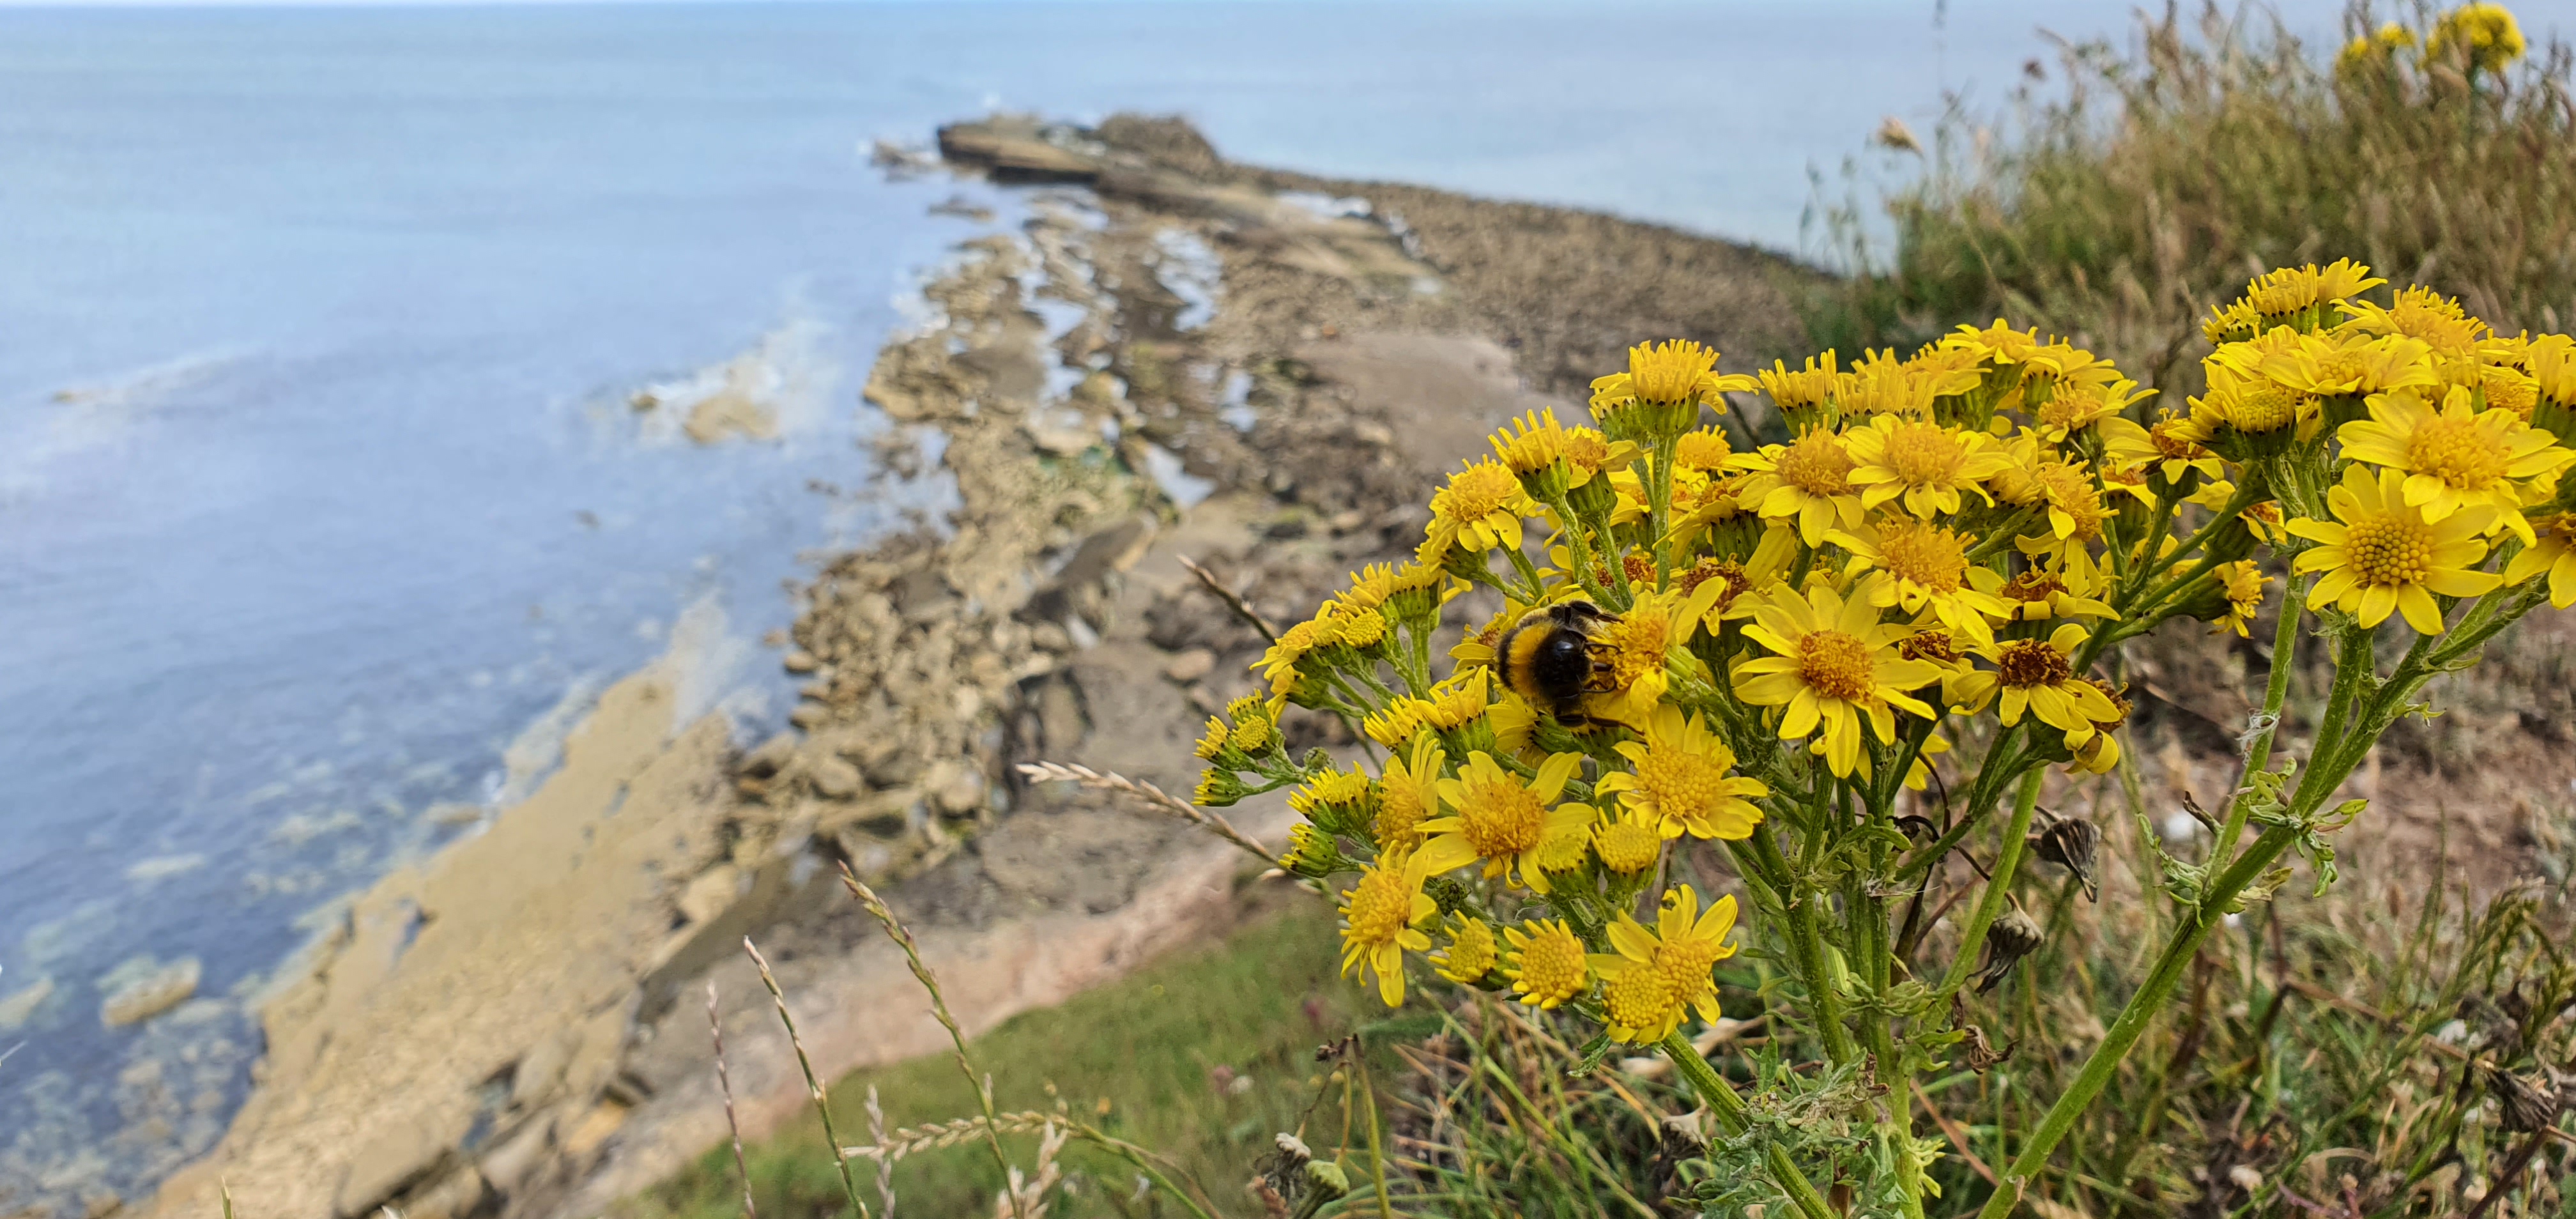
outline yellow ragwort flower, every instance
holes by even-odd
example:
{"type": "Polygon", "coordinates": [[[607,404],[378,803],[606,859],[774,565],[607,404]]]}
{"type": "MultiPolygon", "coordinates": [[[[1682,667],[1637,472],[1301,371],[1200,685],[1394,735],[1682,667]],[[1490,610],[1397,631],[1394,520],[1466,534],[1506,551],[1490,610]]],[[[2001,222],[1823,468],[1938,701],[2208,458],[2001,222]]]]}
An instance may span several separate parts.
{"type": "Polygon", "coordinates": [[[2504,5],[2473,0],[2440,16],[2425,44],[2428,58],[2441,59],[2459,57],[2472,72],[2498,73],[2525,54],[2528,45],[2512,13],[2504,5]]]}
{"type": "Polygon", "coordinates": [[[1730,894],[1702,911],[1694,889],[1685,884],[1664,893],[1655,929],[1648,929],[1623,910],[1607,934],[1615,953],[1593,955],[1589,963],[1604,982],[1603,1003],[1611,1037],[1635,1044],[1652,1044],[1669,1035],[1692,1008],[1713,1024],[1720,1016],[1713,966],[1734,954],[1735,948],[1726,941],[1735,921],[1736,903],[1730,894]]]}
{"type": "Polygon", "coordinates": [[[2475,410],[2470,390],[2452,387],[2438,410],[2410,391],[2376,395],[2368,400],[2370,417],[2345,424],[2337,433],[2347,458],[2404,473],[2403,503],[2421,509],[2426,522],[2441,521],[2464,506],[2484,505],[2529,545],[2534,537],[2521,511],[2523,485],[2532,479],[2554,475],[2576,460],[2576,452],[2562,447],[2550,433],[2530,427],[2508,409],[2475,410]]]}
{"type": "Polygon", "coordinates": [[[1900,516],[1886,518],[1858,532],[1837,531],[1828,537],[1853,555],[1845,574],[1875,572],[1852,595],[1881,608],[1897,607],[1909,614],[1920,614],[1928,608],[1939,622],[1979,644],[1992,639],[1990,619],[2005,620],[2013,616],[2013,607],[1995,595],[2004,578],[1988,568],[1970,565],[1967,557],[1975,539],[1934,523],[1900,516]]]}
{"type": "Polygon", "coordinates": [[[2087,544],[2099,537],[2103,520],[2110,514],[2085,463],[2060,460],[2053,452],[2042,448],[2036,435],[2024,433],[2005,449],[2012,459],[2007,468],[1995,476],[1993,485],[1998,497],[2013,506],[2044,508],[2050,536],[2057,543],[2087,544]]]}
{"type": "Polygon", "coordinates": [[[1894,645],[1909,631],[1879,622],[1879,610],[1861,598],[1845,601],[1828,586],[1820,585],[1805,595],[1784,586],[1759,603],[1745,635],[1775,655],[1745,661],[1736,666],[1733,686],[1738,696],[1752,705],[1782,707],[1780,739],[1801,740],[1823,727],[1824,755],[1836,776],[1848,776],[1859,762],[1862,747],[1861,726],[1865,719],[1881,741],[1892,745],[1896,739],[1892,708],[1933,719],[1933,709],[1906,693],[1940,678],[1937,665],[1900,658],[1894,645]]]}
{"type": "Polygon", "coordinates": [[[1479,918],[1453,914],[1448,934],[1448,943],[1443,954],[1433,958],[1438,974],[1453,982],[1470,985],[1481,982],[1492,972],[1498,962],[1496,938],[1491,927],[1479,918]]]}
{"type": "Polygon", "coordinates": [[[1567,439],[1564,429],[1553,413],[1533,410],[1491,435],[1490,442],[1504,466],[1515,474],[1524,476],[1547,469],[1566,455],[1567,439]]]}
{"type": "Polygon", "coordinates": [[[2218,478],[2224,475],[2224,462],[2181,429],[2187,420],[2167,413],[2145,428],[2127,418],[2113,417],[2102,420],[2098,427],[2104,446],[2104,467],[2106,471],[2146,471],[2150,469],[2169,483],[2180,481],[2186,473],[2197,472],[2201,478],[2218,478]]]}
{"type": "Polygon", "coordinates": [[[1859,490],[1850,477],[1858,466],[1842,435],[1811,426],[1789,445],[1766,445],[1759,452],[1739,454],[1729,460],[1732,467],[1751,472],[1738,492],[1763,518],[1792,520],[1809,546],[1820,544],[1827,530],[1839,524],[1847,529],[1862,523],[1864,510],[1859,490]]]}
{"type": "Polygon", "coordinates": [[[1672,340],[1629,348],[1629,369],[1593,380],[1591,406],[1596,415],[1613,414],[1635,404],[1655,406],[1698,405],[1721,392],[1738,392],[1755,388],[1758,382],[1750,376],[1717,374],[1714,370],[1720,352],[1690,340],[1672,340]]]}
{"type": "Polygon", "coordinates": [[[1535,920],[1525,926],[1504,928],[1503,937],[1508,946],[1501,969],[1524,1004],[1551,1010],[1584,993],[1590,986],[1589,960],[1583,941],[1561,920],[1535,920]]]}
{"type": "Polygon", "coordinates": [[[1195,755],[1202,760],[1213,760],[1229,745],[1231,738],[1231,729],[1221,717],[1210,716],[1205,732],[1194,748],[1195,755]]]}
{"type": "Polygon", "coordinates": [[[1649,813],[1629,808],[1596,824],[1593,829],[1592,847],[1609,871],[1622,876],[1634,876],[1653,866],[1660,857],[1665,839],[1660,830],[1659,819],[1649,813]]]}
{"type": "Polygon", "coordinates": [[[1684,434],[1678,438],[1674,462],[1676,471],[1714,472],[1723,468],[1732,451],[1730,443],[1721,427],[1703,427],[1684,434]]]}
{"type": "Polygon", "coordinates": [[[2550,601],[2553,606],[2562,609],[2576,603],[2576,514],[2557,513],[2532,522],[2537,534],[2537,541],[2514,556],[2503,575],[2507,583],[2520,584],[2544,573],[2548,575],[2550,601]]]}
{"type": "Polygon", "coordinates": [[[2401,50],[2411,50],[2419,44],[2415,32],[2399,22],[2389,20],[2371,34],[2353,39],[2342,48],[2337,57],[2337,70],[2348,72],[2368,67],[2385,65],[2401,50]]]}
{"type": "Polygon", "coordinates": [[[2295,314],[2325,303],[2346,298],[2387,281],[2371,275],[2369,267],[2343,258],[2320,269],[2316,264],[2275,269],[2251,280],[2242,296],[2256,312],[2270,319],[2295,314]]]}
{"type": "MultiPolygon", "coordinates": [[[[1595,786],[1597,796],[1615,795],[1627,812],[1649,818],[1660,838],[1676,838],[1686,833],[1701,839],[1739,840],[1749,836],[1764,814],[1749,801],[1769,794],[1761,780],[1729,774],[1737,760],[1731,748],[1696,715],[1687,715],[1680,707],[1660,705],[1644,725],[1644,739],[1621,742],[1615,748],[1633,768],[1604,775],[1595,786]]],[[[1605,863],[1612,860],[1608,848],[1601,848],[1605,863]]]]}
{"type": "Polygon", "coordinates": [[[2012,467],[2012,461],[1990,435],[1943,426],[1929,420],[1880,415],[1842,436],[1852,467],[1847,482],[1861,488],[1860,501],[1865,508],[1874,508],[1899,499],[1907,512],[1923,517],[1959,512],[1966,491],[1991,504],[1982,482],[2012,467]]]}
{"type": "Polygon", "coordinates": [[[2213,634],[2231,629],[2242,638],[2249,637],[2249,627],[2265,598],[2264,589],[2269,580],[2252,560],[2241,560],[2220,566],[2215,570],[2228,603],[2227,615],[2212,627],[2213,634]]]}
{"type": "Polygon", "coordinates": [[[1342,976],[1364,971],[1375,978],[1381,998],[1390,1008],[1402,1005],[1404,991],[1403,951],[1428,951],[1432,941],[1418,926],[1436,917],[1438,906],[1422,889],[1424,879],[1440,870],[1429,869],[1422,854],[1388,853],[1362,871],[1354,887],[1342,893],[1342,976]]]}
{"type": "Polygon", "coordinates": [[[2423,509],[2404,502],[2406,474],[2390,468],[2373,475],[2358,464],[2348,468],[2341,483],[2328,492],[2328,505],[2336,520],[2329,522],[2300,518],[2288,522],[2288,532],[2323,544],[2298,556],[2293,568],[2300,573],[2324,571],[2309,595],[2310,604],[2319,608],[2339,607],[2355,614],[2364,628],[2375,628],[2395,610],[2422,635],[2441,634],[2445,624],[2435,596],[2478,596],[2499,586],[2500,576],[2474,570],[2489,550],[2481,537],[2494,517],[2491,507],[2466,506],[2437,521],[2428,520],[2423,509]]]}
{"type": "Polygon", "coordinates": [[[2489,331],[2486,323],[2468,315],[2458,302],[2428,287],[2416,286],[2399,290],[2390,306],[2383,307],[2367,301],[2346,301],[2341,307],[2347,318],[2339,330],[2376,335],[2402,335],[2418,339],[2445,357],[2472,358],[2489,331]]]}
{"type": "Polygon", "coordinates": [[[1450,475],[1446,485],[1434,495],[1430,507],[1434,517],[1416,557],[1423,563],[1436,564],[1455,546],[1480,554],[1498,548],[1519,549],[1523,539],[1522,518],[1537,514],[1538,508],[1509,469],[1491,459],[1481,459],[1450,475]]]}
{"type": "Polygon", "coordinates": [[[1380,745],[1392,749],[1412,741],[1424,726],[1424,712],[1430,705],[1426,700],[1397,696],[1384,707],[1370,713],[1363,719],[1362,732],[1380,745]]]}
{"type": "Polygon", "coordinates": [[[1480,859],[1487,877],[1517,878],[1535,892],[1546,894],[1550,885],[1540,863],[1545,849],[1568,836],[1584,837],[1596,815],[1591,805],[1555,802],[1581,767],[1582,754],[1556,754],[1539,767],[1535,779],[1527,781],[1500,767],[1490,753],[1473,751],[1457,776],[1436,781],[1441,801],[1455,813],[1425,822],[1418,828],[1429,840],[1420,854],[1432,863],[1435,875],[1480,859]]]}
{"type": "Polygon", "coordinates": [[[2117,618],[2115,609],[2100,598],[2109,591],[2110,576],[2081,549],[2069,548],[2051,563],[2034,563],[1994,590],[2011,611],[2006,618],[2019,621],[2040,621],[2062,617],[2117,618]]]}
{"type": "Polygon", "coordinates": [[[1757,373],[1759,385],[1786,418],[1805,418],[1833,402],[1841,386],[1836,352],[1829,350],[1818,356],[1809,356],[1801,370],[1793,371],[1776,359],[1773,368],[1757,373]]]}
{"type": "Polygon", "coordinates": [[[2090,638],[2084,626],[2071,622],[2060,625],[2047,640],[2022,639],[2006,641],[1980,652],[1997,665],[1995,670],[1976,670],[1956,678],[1944,693],[1959,711],[1975,715],[2000,693],[2000,722],[2007,727],[2017,725],[2026,711],[2064,733],[2071,748],[2094,733],[2094,721],[2116,721],[2120,714],[2098,686],[2073,673],[2072,654],[2090,638]]]}
{"type": "Polygon", "coordinates": [[[1426,734],[1414,738],[1409,757],[1401,752],[1387,761],[1381,780],[1380,802],[1369,831],[1380,852],[1416,850],[1424,841],[1422,826],[1439,810],[1438,782],[1446,762],[1446,753],[1434,738],[1426,734]]]}
{"type": "Polygon", "coordinates": [[[1704,584],[1690,593],[1674,588],[1639,595],[1631,608],[1593,633],[1593,641],[1601,647],[1612,669],[1605,682],[1608,692],[1586,695],[1584,712],[1594,717],[1629,726],[1643,723],[1670,688],[1667,661],[1680,654],[1726,588],[1704,584]]]}
{"type": "Polygon", "coordinates": [[[2368,336],[2356,331],[2295,335],[2290,341],[2265,349],[2254,363],[2251,371],[2295,392],[2308,395],[2362,397],[2391,390],[2418,387],[2429,388],[2439,383],[2429,343],[2404,335],[2368,336]]]}

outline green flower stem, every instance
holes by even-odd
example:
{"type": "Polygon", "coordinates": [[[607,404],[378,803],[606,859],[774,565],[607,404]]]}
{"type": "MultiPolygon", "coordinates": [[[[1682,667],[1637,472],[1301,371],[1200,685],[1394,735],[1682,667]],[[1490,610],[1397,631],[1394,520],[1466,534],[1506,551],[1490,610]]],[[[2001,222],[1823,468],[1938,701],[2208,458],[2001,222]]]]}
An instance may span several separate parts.
{"type": "Polygon", "coordinates": [[[1911,884],[1921,879],[1983,819],[2004,784],[2017,774],[2026,760],[2026,752],[2018,748],[2022,727],[2016,726],[1999,735],[1989,749],[1978,776],[1971,786],[1962,812],[1953,826],[1931,845],[1916,852],[1900,867],[1895,878],[1899,884],[1911,884]]]}
{"type": "MultiPolygon", "coordinates": [[[[2186,538],[2170,552],[2145,563],[2132,574],[2133,590],[2143,586],[2184,558],[2197,552],[2218,531],[2252,506],[2265,489],[2266,482],[2255,477],[2254,470],[2243,470],[2243,480],[2229,500],[2200,528],[2186,538]]],[[[2125,612],[2131,607],[2114,603],[2125,612]]]]}
{"type": "Polygon", "coordinates": [[[1750,840],[1765,869],[1783,878],[1780,893],[1789,929],[1794,960],[1815,1009],[1815,1020],[1829,1058],[1837,1063],[1849,1060],[1854,1052],[1849,1035],[1841,1022],[1838,995],[1831,982],[1815,911],[1818,895],[1804,889],[1801,871],[1793,870],[1770,833],[1768,820],[1757,826],[1750,840]]]}
{"type": "Polygon", "coordinates": [[[1575,578],[1596,603],[1611,605],[1617,604],[1593,573],[1594,560],[1586,529],[1577,518],[1565,496],[1559,496],[1547,502],[1564,527],[1561,533],[1567,540],[1575,578]]]}
{"type": "Polygon", "coordinates": [[[1515,599],[1534,605],[1545,599],[1545,583],[1529,558],[1517,547],[1509,547],[1505,552],[1516,571],[1528,582],[1527,595],[1515,595],[1515,599]]]}
{"type": "MultiPolygon", "coordinates": [[[[1748,1116],[1743,1101],[1678,1029],[1664,1038],[1660,1045],[1677,1070],[1709,1108],[1729,1135],[1740,1134],[1748,1127],[1748,1116]]],[[[1786,1149],[1775,1142],[1768,1147],[1766,1158],[1775,1182],[1791,1199],[1804,1219],[1836,1219],[1833,1211],[1790,1157],[1786,1149]]]]}
{"type": "Polygon", "coordinates": [[[1672,471],[1678,447],[1678,436],[1657,438],[1653,445],[1650,474],[1650,535],[1653,539],[1658,589],[1667,586],[1671,567],[1670,524],[1673,476],[1672,471]]]}
{"type": "Polygon", "coordinates": [[[2004,1219],[2019,1202],[2023,1187],[2044,1169],[2054,1147],[2070,1132],[2076,1120],[2108,1083],[2124,1057],[2162,1007],[2210,931],[2222,923],[2229,904],[2291,844],[2296,834],[2277,828],[2260,835],[2216,883],[2188,920],[2177,927],[2144,984],[2132,997],[2068,1089],[2054,1103],[2004,1171],[2001,1183],[1978,1213],[1977,1219],[2004,1219]]]}
{"type": "MultiPolygon", "coordinates": [[[[2311,581],[2303,581],[2293,574],[2287,582],[2276,632],[2264,704],[2247,740],[2237,790],[2241,792],[2252,775],[2268,768],[2272,747],[2293,670],[2298,627],[2311,581]]],[[[2215,861],[2228,860],[2242,832],[2251,804],[2241,795],[2231,797],[2227,814],[2208,859],[2215,861]]]]}
{"type": "Polygon", "coordinates": [[[1945,1001],[1962,987],[1973,970],[1991,924],[2001,913],[2023,853],[2045,771],[2045,766],[2034,768],[2023,778],[2010,820],[2005,826],[2000,851],[1951,964],[1938,991],[1938,1000],[1945,1001]]]}

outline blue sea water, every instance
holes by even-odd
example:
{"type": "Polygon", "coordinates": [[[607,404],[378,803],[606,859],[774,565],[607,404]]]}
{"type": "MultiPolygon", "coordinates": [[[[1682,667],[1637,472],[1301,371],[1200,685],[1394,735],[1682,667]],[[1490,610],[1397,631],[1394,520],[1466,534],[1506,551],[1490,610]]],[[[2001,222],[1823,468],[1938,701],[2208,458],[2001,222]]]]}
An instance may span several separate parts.
{"type": "Polygon", "coordinates": [[[1041,3],[0,10],[0,776],[0,999],[45,984],[52,994],[0,1035],[0,1095],[0,1210],[92,1181],[132,1195],[214,1131],[245,1091],[258,1033],[243,1003],[346,894],[464,827],[455,810],[504,802],[544,768],[550,738],[599,686],[693,635],[701,655],[755,658],[713,674],[749,723],[784,689],[743,642],[791,620],[787,582],[817,550],[861,541],[902,506],[865,488],[872,417],[855,393],[918,275],[975,226],[927,210],[957,192],[1006,214],[1009,198],[945,180],[888,181],[867,163],[871,140],[924,141],[937,123],[1003,106],[1091,119],[1122,108],[1188,113],[1236,159],[1593,207],[1796,250],[1813,167],[1832,173],[1890,113],[1926,129],[1951,88],[1992,104],[2016,85],[2043,23],[2078,37],[2118,30],[2126,2],[1953,4],[1937,29],[1930,0],[1817,0],[1813,3],[1532,7],[1041,3]],[[697,447],[638,419],[630,395],[751,353],[792,387],[783,437],[697,447]],[[220,1044],[195,1059],[188,1123],[87,1177],[80,1164],[133,1122],[136,1066],[220,1044]],[[201,1003],[143,1029],[103,1029],[97,1005],[136,958],[202,960],[201,1003]]]}

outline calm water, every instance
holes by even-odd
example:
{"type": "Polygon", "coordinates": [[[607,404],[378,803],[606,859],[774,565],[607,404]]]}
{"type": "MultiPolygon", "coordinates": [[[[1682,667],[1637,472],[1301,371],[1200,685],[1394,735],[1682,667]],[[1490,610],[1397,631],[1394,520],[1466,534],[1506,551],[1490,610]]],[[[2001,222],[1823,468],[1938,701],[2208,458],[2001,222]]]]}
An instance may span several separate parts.
{"type": "Polygon", "coordinates": [[[0,995],[53,988],[0,1045],[24,1044],[0,1069],[0,1195],[70,1197],[79,1178],[144,1189],[179,1151],[98,1150],[145,1111],[137,1079],[177,1094],[179,1143],[201,1144],[240,1100],[258,1036],[241,1003],[353,891],[543,774],[553,738],[599,686],[682,640],[751,727],[784,690],[748,641],[787,622],[800,552],[862,540],[892,509],[867,489],[857,386],[918,274],[972,227],[925,214],[955,183],[885,183],[865,162],[871,139],[924,140],[936,123],[1002,105],[1091,118],[1119,108],[1187,111],[1238,159],[1596,206],[1794,250],[1812,164],[1833,168],[1890,112],[1928,127],[1944,84],[1999,99],[2047,21],[2073,34],[2113,29],[2126,3],[1961,5],[1937,35],[1930,2],[1844,2],[1548,11],[1472,7],[844,5],[74,11],[0,8],[0,775],[0,995]],[[751,352],[789,387],[783,439],[700,448],[638,423],[627,396],[751,352]],[[196,956],[206,1001],[140,1029],[103,1030],[97,1006],[118,968],[196,956]],[[47,1177],[92,1156],[105,1175],[47,1177]]]}

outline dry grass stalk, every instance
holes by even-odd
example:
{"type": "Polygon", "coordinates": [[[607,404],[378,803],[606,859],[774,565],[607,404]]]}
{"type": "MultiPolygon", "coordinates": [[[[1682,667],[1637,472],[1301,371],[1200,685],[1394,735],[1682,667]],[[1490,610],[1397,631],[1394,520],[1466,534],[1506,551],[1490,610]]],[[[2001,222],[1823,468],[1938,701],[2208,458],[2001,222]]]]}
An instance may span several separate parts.
{"type": "Polygon", "coordinates": [[[1188,570],[1214,595],[1222,601],[1240,618],[1261,633],[1269,643],[1276,644],[1279,638],[1277,630],[1245,600],[1242,595],[1228,588],[1209,570],[1187,556],[1176,556],[1181,564],[1188,570]]]}
{"type": "MultiPolygon", "coordinates": [[[[828,1145],[836,1148],[841,1145],[835,1130],[826,1089],[815,1073],[809,1056],[802,1044],[783,994],[768,963],[748,936],[744,937],[743,947],[754,963],[761,979],[771,995],[784,1026],[818,1112],[828,1145]]],[[[859,1219],[870,1219],[870,1211],[860,1198],[846,1157],[835,1156],[834,1161],[848,1201],[859,1219]]]]}
{"type": "Polygon", "coordinates": [[[1152,784],[1113,773],[1100,772],[1078,765],[1043,761],[1019,764],[1016,770],[1034,781],[1071,781],[1087,789],[1116,792],[1128,795],[1199,826],[1258,857],[1275,868],[1281,865],[1277,856],[1233,827],[1221,814],[1198,807],[1165,792],[1152,784]]]}
{"type": "MultiPolygon", "coordinates": [[[[984,1115],[986,1140],[997,1164],[1007,1176],[1015,1173],[994,1129],[995,1115],[990,1075],[978,1075],[969,1056],[961,1029],[949,1011],[936,978],[920,957],[916,940],[879,896],[844,864],[840,870],[844,885],[881,926],[903,952],[911,971],[930,997],[933,1013],[950,1037],[957,1066],[976,1090],[984,1115]]],[[[842,1145],[827,1127],[827,1145],[839,1149],[842,1145]]],[[[1013,1212],[1022,1210],[1017,1195],[1009,1196],[1013,1212]]],[[[848,1158],[844,1155],[835,1157],[846,1175],[848,1158]]]]}
{"type": "MultiPolygon", "coordinates": [[[[887,1143],[887,1131],[877,1089],[872,1083],[868,1090],[866,1105],[871,1136],[877,1146],[882,1147],[887,1143]]],[[[890,1162],[871,1156],[877,1163],[876,1184],[880,1196],[884,1219],[892,1219],[895,1211],[895,1193],[891,1183],[890,1162]]],[[[864,1154],[858,1149],[842,1149],[841,1155],[864,1154]]]]}
{"type": "Polygon", "coordinates": [[[757,1219],[757,1208],[753,1197],[729,1076],[720,1020],[717,987],[711,978],[706,985],[707,1010],[717,1076],[725,1110],[733,1153],[743,1194],[743,1206],[746,1219],[757,1219]]]}

